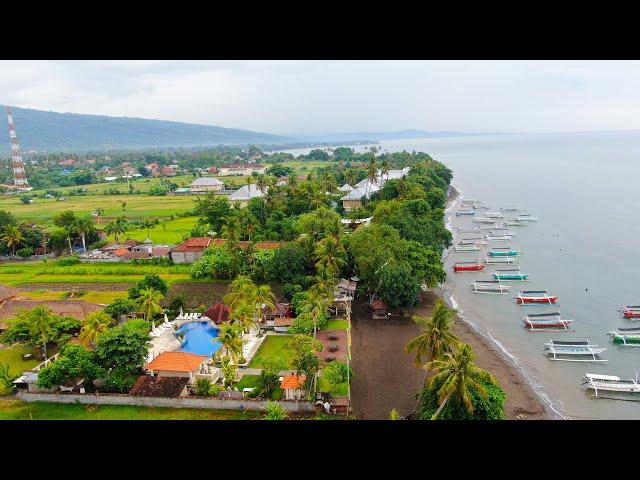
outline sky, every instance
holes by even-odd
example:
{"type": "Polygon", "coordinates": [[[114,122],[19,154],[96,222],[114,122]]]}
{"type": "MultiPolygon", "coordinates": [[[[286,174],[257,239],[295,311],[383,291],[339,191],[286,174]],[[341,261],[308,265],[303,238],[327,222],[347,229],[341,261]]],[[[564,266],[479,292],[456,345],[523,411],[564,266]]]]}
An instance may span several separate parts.
{"type": "Polygon", "coordinates": [[[308,134],[397,131],[407,129],[434,131],[495,132],[547,132],[640,129],[640,61],[270,61],[0,61],[0,103],[43,110],[159,119],[245,129],[276,134],[308,134]]]}

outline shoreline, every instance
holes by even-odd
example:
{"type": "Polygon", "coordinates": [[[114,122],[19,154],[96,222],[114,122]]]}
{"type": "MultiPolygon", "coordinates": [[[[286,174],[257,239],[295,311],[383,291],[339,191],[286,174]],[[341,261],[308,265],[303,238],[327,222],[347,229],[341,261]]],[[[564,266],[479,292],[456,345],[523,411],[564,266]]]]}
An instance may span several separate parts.
{"type": "MultiPolygon", "coordinates": [[[[556,416],[526,379],[521,370],[513,362],[506,358],[504,354],[495,342],[483,335],[473,325],[457,313],[453,331],[462,341],[472,346],[475,356],[476,365],[488,371],[497,378],[506,395],[505,406],[505,419],[512,420],[547,420],[556,418],[556,416]]],[[[450,186],[447,197],[447,209],[461,193],[454,187],[450,186]]],[[[441,290],[433,294],[451,306],[441,290]]],[[[427,307],[429,305],[421,305],[420,308],[427,307]]]]}

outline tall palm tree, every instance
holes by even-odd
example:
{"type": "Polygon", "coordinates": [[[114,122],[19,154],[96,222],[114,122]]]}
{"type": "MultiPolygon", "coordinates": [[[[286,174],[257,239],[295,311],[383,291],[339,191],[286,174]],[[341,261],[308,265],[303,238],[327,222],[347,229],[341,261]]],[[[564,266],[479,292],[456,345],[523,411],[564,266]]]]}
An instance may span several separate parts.
{"type": "Polygon", "coordinates": [[[329,300],[333,300],[333,295],[335,287],[337,283],[337,278],[326,270],[322,269],[317,272],[318,273],[314,276],[307,277],[313,285],[309,288],[309,292],[323,298],[329,300]]]}
{"type": "Polygon", "coordinates": [[[347,264],[346,259],[346,252],[340,243],[332,236],[328,236],[319,242],[315,250],[315,254],[318,259],[315,267],[319,270],[326,270],[332,277],[338,277],[341,269],[347,264]]]}
{"type": "Polygon", "coordinates": [[[147,232],[147,239],[150,239],[150,228],[152,228],[155,224],[155,223],[152,219],[148,218],[145,218],[142,223],[143,228],[145,228],[147,232]]]}
{"type": "Polygon", "coordinates": [[[472,392],[474,391],[486,398],[487,393],[481,382],[494,384],[498,383],[494,376],[474,364],[474,355],[471,347],[467,344],[460,344],[454,353],[447,353],[440,359],[433,360],[424,367],[437,373],[430,381],[430,385],[438,389],[440,405],[431,419],[436,420],[452,396],[463,404],[469,413],[473,414],[472,392]]]}
{"type": "Polygon", "coordinates": [[[36,307],[29,312],[28,317],[30,324],[30,335],[39,335],[42,342],[45,360],[47,357],[47,336],[51,330],[51,326],[53,321],[53,316],[51,311],[43,306],[41,305],[36,307]]]}
{"type": "Polygon", "coordinates": [[[225,356],[229,357],[236,363],[242,356],[242,347],[243,343],[241,334],[238,326],[231,324],[222,324],[219,329],[218,336],[215,340],[220,343],[225,356]]]}
{"type": "Polygon", "coordinates": [[[318,322],[321,316],[326,315],[329,303],[331,297],[327,297],[326,292],[322,292],[321,290],[314,290],[310,289],[307,297],[301,306],[301,311],[304,313],[308,313],[312,317],[314,326],[313,337],[316,337],[318,322]]]}
{"type": "Polygon", "coordinates": [[[386,159],[382,161],[381,168],[381,173],[383,178],[388,177],[389,167],[387,160],[386,159]]]}
{"type": "Polygon", "coordinates": [[[258,189],[261,193],[261,224],[264,224],[265,220],[264,212],[265,202],[264,194],[268,187],[268,183],[267,179],[265,175],[259,175],[256,181],[256,185],[258,189]]]}
{"type": "Polygon", "coordinates": [[[101,217],[104,213],[104,208],[98,208],[95,210],[97,221],[97,223],[100,224],[100,219],[101,217]]]}
{"type": "Polygon", "coordinates": [[[6,225],[2,230],[2,236],[0,238],[12,251],[12,255],[15,256],[15,250],[17,245],[25,239],[17,226],[13,225],[6,225]]]}
{"type": "Polygon", "coordinates": [[[114,234],[115,243],[119,242],[120,235],[124,234],[128,229],[128,222],[125,216],[119,216],[111,222],[105,227],[105,231],[109,234],[114,234]]]}
{"type": "Polygon", "coordinates": [[[254,289],[253,300],[255,307],[256,317],[262,319],[262,312],[263,306],[270,309],[275,309],[276,298],[271,289],[270,285],[261,285],[254,289]]]}
{"type": "Polygon", "coordinates": [[[93,312],[87,316],[83,323],[78,339],[85,346],[92,346],[96,344],[97,336],[108,329],[112,318],[107,314],[103,312],[93,312]]]}
{"type": "Polygon", "coordinates": [[[236,325],[241,328],[242,332],[249,332],[252,328],[257,326],[254,307],[249,303],[242,303],[231,310],[231,317],[232,323],[236,325]]]}
{"type": "Polygon", "coordinates": [[[376,163],[375,158],[372,158],[369,165],[367,169],[367,180],[368,178],[366,193],[367,191],[367,200],[370,195],[369,194],[370,186],[376,182],[378,178],[378,172],[376,163]]]}
{"type": "Polygon", "coordinates": [[[76,233],[81,237],[83,246],[83,250],[86,254],[87,249],[86,248],[86,234],[94,228],[94,223],[92,219],[88,217],[84,217],[82,218],[78,218],[75,220],[74,227],[76,233]]]}
{"type": "Polygon", "coordinates": [[[354,170],[350,168],[351,169],[346,170],[344,176],[347,183],[352,187],[355,183],[357,178],[356,174],[354,170]]]}
{"type": "Polygon", "coordinates": [[[238,275],[231,283],[229,292],[223,297],[224,303],[232,309],[236,308],[245,303],[250,303],[254,292],[256,288],[255,284],[248,275],[238,275]]]}
{"type": "Polygon", "coordinates": [[[152,320],[155,315],[163,312],[164,310],[160,304],[164,298],[164,295],[159,291],[150,287],[141,291],[140,295],[136,301],[136,306],[143,312],[145,320],[152,320]]]}
{"type": "Polygon", "coordinates": [[[441,357],[445,354],[453,351],[453,347],[457,344],[458,340],[457,336],[450,331],[453,324],[453,311],[448,308],[441,300],[437,300],[431,317],[414,316],[413,319],[422,329],[422,333],[410,341],[405,348],[406,353],[415,352],[415,363],[419,366],[423,364],[422,357],[426,356],[428,362],[441,357]]]}

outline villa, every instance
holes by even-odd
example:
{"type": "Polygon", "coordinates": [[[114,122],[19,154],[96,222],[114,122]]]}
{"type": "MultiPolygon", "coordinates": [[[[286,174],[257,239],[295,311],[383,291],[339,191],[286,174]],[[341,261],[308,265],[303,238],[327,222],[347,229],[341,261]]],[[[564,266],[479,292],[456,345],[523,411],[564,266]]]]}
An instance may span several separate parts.
{"type": "Polygon", "coordinates": [[[230,201],[240,205],[241,208],[247,205],[252,198],[258,198],[263,196],[263,192],[254,184],[246,185],[233,192],[229,197],[230,201]]]}
{"type": "Polygon", "coordinates": [[[250,175],[254,172],[260,174],[264,174],[266,171],[266,167],[263,165],[255,163],[249,164],[234,164],[222,165],[218,170],[218,174],[221,176],[237,176],[250,175]]]}
{"type": "MultiPolygon", "coordinates": [[[[345,212],[350,212],[362,206],[362,202],[369,199],[372,195],[380,190],[388,180],[399,179],[407,175],[410,169],[409,167],[396,170],[389,170],[385,175],[378,169],[378,177],[374,182],[366,178],[356,184],[352,190],[349,190],[345,196],[341,198],[345,212]]],[[[341,189],[350,186],[346,184],[339,190],[346,191],[341,189]]]]}
{"type": "Polygon", "coordinates": [[[220,191],[224,190],[224,183],[214,177],[200,177],[195,180],[190,184],[189,189],[190,193],[202,193],[214,191],[220,191]]]}
{"type": "Polygon", "coordinates": [[[150,362],[146,364],[145,368],[151,376],[166,377],[184,377],[188,378],[188,383],[195,384],[196,378],[199,374],[209,374],[206,363],[210,358],[205,355],[197,355],[192,353],[176,351],[171,352],[167,351],[159,354],[150,362]]]}

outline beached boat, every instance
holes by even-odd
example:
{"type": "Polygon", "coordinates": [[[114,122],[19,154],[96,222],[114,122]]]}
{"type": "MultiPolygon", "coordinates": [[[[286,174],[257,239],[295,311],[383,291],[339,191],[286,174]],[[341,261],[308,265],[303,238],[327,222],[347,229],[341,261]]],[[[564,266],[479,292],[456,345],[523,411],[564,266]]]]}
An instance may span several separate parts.
{"type": "Polygon", "coordinates": [[[516,259],[512,257],[489,257],[491,258],[486,258],[484,259],[484,263],[489,264],[513,264],[517,262],[517,259],[516,259]]]}
{"type": "Polygon", "coordinates": [[[623,334],[615,333],[611,335],[612,341],[615,344],[623,346],[636,346],[636,347],[640,346],[640,334],[634,334],[636,335],[628,334],[623,334]]]}
{"type": "Polygon", "coordinates": [[[456,217],[457,216],[474,215],[477,213],[475,211],[471,210],[459,210],[455,212],[456,217]]]}
{"type": "Polygon", "coordinates": [[[523,214],[521,215],[516,216],[516,221],[525,222],[537,222],[539,218],[528,214],[523,214]]]}
{"type": "Polygon", "coordinates": [[[501,282],[497,280],[483,280],[479,281],[476,281],[471,285],[473,293],[498,294],[507,294],[511,288],[509,286],[501,284],[501,282]]]}
{"type": "Polygon", "coordinates": [[[485,212],[485,216],[489,218],[504,218],[504,216],[502,213],[498,212],[485,212]]]}
{"type": "Polygon", "coordinates": [[[457,252],[469,252],[478,251],[482,248],[480,246],[473,244],[471,245],[455,245],[454,247],[454,251],[457,252]]]}
{"type": "Polygon", "coordinates": [[[493,224],[495,224],[496,220],[488,217],[474,217],[472,221],[476,223],[493,224]]]}
{"type": "Polygon", "coordinates": [[[512,239],[515,235],[497,235],[489,234],[491,235],[487,235],[486,239],[489,241],[508,241],[512,239]]]}
{"type": "Polygon", "coordinates": [[[547,291],[521,291],[516,298],[516,303],[525,305],[528,304],[555,304],[558,298],[557,296],[549,295],[547,291]]]}
{"type": "Polygon", "coordinates": [[[453,272],[472,271],[480,271],[484,269],[485,265],[481,263],[480,264],[477,260],[472,262],[456,262],[453,267],[453,272]]]}
{"type": "Polygon", "coordinates": [[[497,271],[493,273],[493,277],[498,280],[521,281],[527,280],[529,275],[530,274],[525,274],[521,273],[519,269],[502,269],[497,271]]]}
{"type": "Polygon", "coordinates": [[[515,250],[510,247],[494,247],[488,252],[488,256],[493,257],[508,257],[519,256],[521,253],[515,250]]]}
{"type": "Polygon", "coordinates": [[[548,312],[550,313],[529,314],[522,317],[524,326],[531,331],[538,331],[554,329],[558,329],[564,331],[574,331],[569,329],[570,325],[574,320],[562,318],[560,312],[548,312]]]}
{"type": "Polygon", "coordinates": [[[593,390],[595,398],[602,398],[640,401],[640,385],[637,372],[635,379],[623,380],[616,376],[595,374],[586,373],[580,384],[586,385],[587,390],[593,390]]]}
{"type": "Polygon", "coordinates": [[[586,362],[606,362],[606,359],[601,359],[600,355],[607,349],[590,344],[588,340],[584,341],[562,341],[552,340],[549,342],[545,343],[545,351],[549,356],[550,360],[559,361],[586,362]]]}

